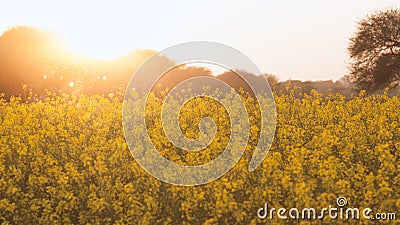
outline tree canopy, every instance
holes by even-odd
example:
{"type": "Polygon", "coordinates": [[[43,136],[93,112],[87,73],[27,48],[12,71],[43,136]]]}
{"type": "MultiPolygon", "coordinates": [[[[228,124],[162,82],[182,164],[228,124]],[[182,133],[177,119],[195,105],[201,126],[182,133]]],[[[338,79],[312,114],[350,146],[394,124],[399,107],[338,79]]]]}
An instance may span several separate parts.
{"type": "Polygon", "coordinates": [[[365,89],[369,91],[374,91],[381,88],[397,86],[400,80],[400,9],[389,9],[384,11],[380,11],[371,15],[360,21],[354,36],[350,38],[350,44],[348,49],[350,54],[351,61],[350,70],[350,76],[360,89],[365,89]]]}

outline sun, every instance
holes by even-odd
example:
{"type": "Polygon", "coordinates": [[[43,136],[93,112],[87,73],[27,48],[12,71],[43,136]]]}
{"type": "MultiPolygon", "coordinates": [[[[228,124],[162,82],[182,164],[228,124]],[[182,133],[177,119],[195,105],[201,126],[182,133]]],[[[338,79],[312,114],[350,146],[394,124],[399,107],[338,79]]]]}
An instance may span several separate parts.
{"type": "Polygon", "coordinates": [[[75,54],[92,58],[107,60],[113,60],[134,50],[126,43],[117,39],[112,35],[104,35],[104,33],[94,34],[94,33],[89,35],[86,33],[85,35],[69,34],[63,38],[69,51],[75,54]]]}

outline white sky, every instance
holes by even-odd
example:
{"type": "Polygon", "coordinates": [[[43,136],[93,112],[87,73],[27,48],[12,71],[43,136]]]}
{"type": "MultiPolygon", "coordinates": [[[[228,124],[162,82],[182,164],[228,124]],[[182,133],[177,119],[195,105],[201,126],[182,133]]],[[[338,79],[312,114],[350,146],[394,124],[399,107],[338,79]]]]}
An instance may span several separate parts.
{"type": "Polygon", "coordinates": [[[293,79],[311,80],[332,79],[336,80],[347,73],[348,56],[347,51],[348,38],[354,33],[357,21],[367,14],[377,10],[400,6],[400,0],[362,0],[346,1],[342,0],[306,1],[285,1],[259,0],[244,2],[246,1],[177,1],[72,1],[2,1],[0,11],[0,32],[17,25],[31,25],[57,34],[67,42],[75,51],[103,58],[113,58],[119,55],[128,53],[136,49],[150,49],[161,50],[174,44],[195,40],[206,40],[219,42],[232,46],[249,56],[260,68],[263,72],[276,74],[280,80],[293,79]]]}

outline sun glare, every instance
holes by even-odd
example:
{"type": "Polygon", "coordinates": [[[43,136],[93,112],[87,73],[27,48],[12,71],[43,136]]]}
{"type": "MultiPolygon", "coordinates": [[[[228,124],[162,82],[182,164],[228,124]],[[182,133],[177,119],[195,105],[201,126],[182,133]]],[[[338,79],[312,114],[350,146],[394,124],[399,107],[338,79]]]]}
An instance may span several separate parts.
{"type": "Polygon", "coordinates": [[[84,35],[80,35],[74,34],[71,38],[71,35],[63,35],[62,39],[63,38],[66,44],[69,51],[73,53],[81,56],[93,58],[98,59],[108,60],[112,60],[136,50],[127,43],[115,38],[115,36],[109,35],[105,35],[102,33],[98,34],[84,35]]]}

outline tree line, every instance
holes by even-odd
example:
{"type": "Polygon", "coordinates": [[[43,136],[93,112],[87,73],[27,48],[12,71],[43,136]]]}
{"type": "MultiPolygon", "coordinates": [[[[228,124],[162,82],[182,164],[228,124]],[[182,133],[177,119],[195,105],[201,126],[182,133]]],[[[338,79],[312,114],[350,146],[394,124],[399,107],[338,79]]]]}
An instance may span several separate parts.
{"type": "MultiPolygon", "coordinates": [[[[45,96],[46,90],[58,93],[97,94],[123,93],[131,77],[135,71],[147,58],[156,53],[152,50],[139,50],[113,60],[101,60],[78,56],[67,51],[62,42],[54,34],[43,32],[32,27],[20,26],[4,32],[0,39],[0,93],[5,93],[7,99],[12,95],[23,95],[30,90],[38,96],[45,96]]],[[[349,73],[337,81],[283,81],[279,82],[276,76],[269,74],[263,74],[277,93],[287,93],[287,86],[297,87],[299,93],[310,93],[313,88],[321,93],[336,92],[348,97],[363,89],[369,93],[373,93],[388,88],[394,93],[398,93],[400,77],[400,9],[389,9],[384,11],[380,11],[366,17],[359,22],[354,34],[350,39],[348,50],[350,56],[349,73]]],[[[206,68],[181,65],[168,72],[168,76],[164,76],[154,88],[156,92],[171,88],[183,80],[200,75],[207,76],[213,76],[212,72],[206,68]]],[[[236,89],[242,88],[246,92],[252,93],[247,84],[232,71],[228,71],[216,76],[236,89]]],[[[174,62],[164,56],[159,56],[158,67],[167,68],[173,66],[174,62]]],[[[260,79],[263,77],[248,73],[244,74],[251,79],[260,79]]],[[[194,86],[194,90],[203,88],[194,86]]]]}

